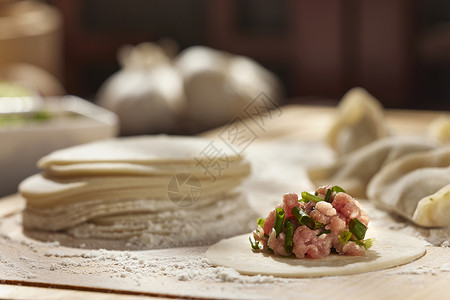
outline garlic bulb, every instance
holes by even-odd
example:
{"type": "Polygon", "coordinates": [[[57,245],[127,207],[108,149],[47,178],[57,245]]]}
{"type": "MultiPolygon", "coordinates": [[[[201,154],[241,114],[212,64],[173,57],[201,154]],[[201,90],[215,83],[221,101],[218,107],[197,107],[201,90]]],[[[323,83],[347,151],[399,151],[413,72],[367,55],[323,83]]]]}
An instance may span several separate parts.
{"type": "Polygon", "coordinates": [[[134,47],[128,46],[119,50],[119,60],[122,66],[121,70],[114,74],[102,85],[97,96],[97,103],[102,106],[116,113],[120,119],[121,127],[121,133],[125,135],[146,134],[150,133],[169,132],[173,131],[180,116],[185,108],[185,102],[182,78],[172,64],[170,59],[161,47],[152,43],[143,43],[134,47]]]}
{"type": "Polygon", "coordinates": [[[202,129],[206,129],[225,124],[237,116],[245,115],[245,108],[262,93],[276,104],[281,96],[281,85],[276,77],[253,60],[243,57],[201,46],[196,46],[187,49],[180,53],[174,63],[183,76],[185,93],[188,103],[188,117],[202,129]]]}

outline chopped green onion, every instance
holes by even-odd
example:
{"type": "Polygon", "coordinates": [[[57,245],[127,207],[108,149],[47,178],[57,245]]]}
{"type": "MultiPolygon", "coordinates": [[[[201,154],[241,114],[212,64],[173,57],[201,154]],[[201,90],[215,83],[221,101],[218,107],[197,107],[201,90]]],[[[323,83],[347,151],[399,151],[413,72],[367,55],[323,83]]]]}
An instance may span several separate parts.
{"type": "Polygon", "coordinates": [[[362,240],[364,239],[367,228],[367,227],[356,218],[353,218],[349,223],[349,229],[351,233],[355,236],[357,240],[362,240]]]}
{"type": "Polygon", "coordinates": [[[253,237],[250,236],[249,239],[251,246],[253,250],[260,250],[259,241],[255,241],[253,237]]]}
{"type": "Polygon", "coordinates": [[[320,197],[313,195],[307,192],[302,192],[301,195],[303,199],[307,200],[307,202],[312,201],[316,202],[323,201],[324,201],[324,199],[320,197]]]}
{"type": "Polygon", "coordinates": [[[314,220],[314,228],[310,228],[313,229],[317,229],[325,227],[325,224],[318,222],[314,220]]]}
{"type": "Polygon", "coordinates": [[[353,240],[356,244],[362,247],[364,247],[364,245],[363,241],[353,240]]]}
{"type": "Polygon", "coordinates": [[[364,247],[366,250],[372,247],[375,241],[375,238],[371,238],[363,240],[364,244],[364,247]]]}
{"type": "Polygon", "coordinates": [[[285,252],[287,253],[291,253],[293,249],[293,241],[294,227],[291,221],[288,219],[285,224],[286,233],[285,234],[285,246],[284,244],[285,252]]]}
{"type": "Polygon", "coordinates": [[[298,220],[301,225],[304,225],[311,229],[315,229],[316,225],[314,220],[302,209],[299,207],[293,207],[291,211],[291,212],[296,219],[298,220]]]}
{"type": "Polygon", "coordinates": [[[330,202],[330,198],[332,193],[332,190],[330,189],[328,189],[324,200],[327,202],[330,202]]]}
{"type": "Polygon", "coordinates": [[[280,207],[279,206],[276,210],[276,213],[275,220],[273,228],[275,229],[276,233],[276,238],[280,234],[283,228],[283,224],[285,215],[285,211],[280,207]]]}
{"type": "Polygon", "coordinates": [[[316,235],[317,236],[321,236],[319,235],[331,233],[331,230],[325,230],[323,231],[316,235]]]}
{"type": "Polygon", "coordinates": [[[341,192],[346,193],[344,189],[336,185],[332,187],[332,191],[336,193],[337,193],[341,192]]]}
{"type": "Polygon", "coordinates": [[[350,239],[352,237],[352,233],[350,231],[346,230],[344,230],[340,235],[340,242],[343,244],[347,243],[350,239]]]}
{"type": "Polygon", "coordinates": [[[290,217],[287,217],[284,219],[284,223],[283,228],[286,228],[288,222],[292,222],[291,218],[290,217]]]}
{"type": "Polygon", "coordinates": [[[363,247],[367,250],[372,247],[375,240],[374,238],[369,238],[371,239],[367,239],[359,241],[355,241],[356,244],[363,247]]]}
{"type": "Polygon", "coordinates": [[[264,218],[258,218],[257,221],[257,225],[262,228],[263,228],[263,227],[265,220],[264,218]]]}
{"type": "Polygon", "coordinates": [[[37,111],[29,118],[36,121],[45,121],[51,119],[52,115],[48,112],[46,111],[37,111]]]}

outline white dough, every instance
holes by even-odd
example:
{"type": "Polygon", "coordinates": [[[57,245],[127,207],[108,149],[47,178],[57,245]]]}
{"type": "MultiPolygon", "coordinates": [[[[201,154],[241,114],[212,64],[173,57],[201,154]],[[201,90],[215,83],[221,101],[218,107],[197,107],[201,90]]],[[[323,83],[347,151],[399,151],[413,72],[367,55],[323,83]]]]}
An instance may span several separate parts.
{"type": "MultiPolygon", "coordinates": [[[[121,197],[130,198],[168,199],[168,184],[173,177],[168,176],[148,177],[134,177],[130,176],[126,177],[89,177],[76,179],[52,180],[46,178],[39,173],[28,178],[21,183],[19,187],[19,191],[27,200],[27,206],[46,208],[77,202],[82,202],[97,199],[101,199],[113,201],[120,199],[121,197]]],[[[207,196],[222,193],[240,184],[244,177],[219,177],[214,181],[210,178],[198,178],[203,196],[207,196]]]]}
{"type": "Polygon", "coordinates": [[[56,151],[42,158],[37,165],[43,169],[42,173],[31,176],[23,181],[19,187],[19,192],[26,200],[26,206],[22,214],[22,222],[24,229],[30,232],[52,231],[76,238],[118,240],[144,239],[144,248],[201,244],[205,240],[214,242],[221,238],[242,233],[248,230],[249,226],[234,226],[232,230],[223,230],[224,225],[233,222],[240,224],[248,223],[252,216],[245,196],[238,187],[250,172],[250,164],[223,142],[194,137],[171,136],[159,135],[109,139],[56,151]]]}
{"type": "MultiPolygon", "coordinates": [[[[107,222],[106,220],[114,220],[120,223],[123,219],[129,222],[138,222],[138,216],[145,213],[148,219],[142,220],[138,224],[146,224],[150,222],[157,224],[164,221],[170,223],[177,217],[181,217],[185,219],[192,218],[196,215],[201,214],[205,215],[203,219],[210,219],[214,220],[217,214],[221,215],[225,213],[227,209],[215,207],[218,202],[226,203],[229,202],[229,207],[234,207],[232,203],[237,203],[237,198],[239,198],[240,204],[246,207],[245,199],[235,194],[220,194],[213,197],[205,197],[199,200],[193,205],[182,209],[168,199],[164,200],[134,199],[127,198],[114,201],[104,201],[100,198],[92,201],[74,202],[70,204],[58,206],[54,208],[44,209],[35,209],[28,207],[23,211],[23,228],[55,231],[67,229],[71,227],[79,225],[85,222],[98,223],[107,222]]],[[[112,226],[114,221],[108,222],[112,226]]]]}
{"type": "MultiPolygon", "coordinates": [[[[205,171],[206,170],[199,165],[193,164],[153,164],[153,165],[133,163],[98,163],[93,162],[89,163],[82,163],[61,165],[55,164],[49,165],[45,170],[45,175],[55,178],[57,178],[91,176],[110,175],[116,175],[125,176],[129,175],[134,176],[165,175],[170,175],[184,173],[189,173],[194,175],[197,177],[211,177],[211,175],[205,171]]],[[[222,172],[221,176],[244,176],[249,175],[250,167],[247,161],[238,161],[230,162],[222,172]]],[[[213,175],[218,175],[214,173],[213,175]]]]}
{"type": "Polygon", "coordinates": [[[375,238],[374,246],[366,251],[366,255],[362,257],[333,254],[323,259],[302,259],[274,256],[260,252],[253,252],[248,239],[250,233],[223,240],[210,247],[205,254],[212,264],[218,266],[230,267],[244,275],[270,275],[280,277],[309,277],[338,276],[369,272],[388,268],[408,263],[424,255],[425,251],[425,242],[410,236],[390,231],[369,229],[366,236],[375,238]]]}
{"type": "Polygon", "coordinates": [[[218,141],[213,141],[196,137],[158,135],[156,136],[148,136],[126,137],[103,140],[99,141],[72,147],[56,151],[42,158],[38,162],[39,168],[45,168],[53,164],[93,163],[104,162],[140,163],[144,164],[198,164],[195,158],[204,159],[205,154],[210,156],[218,154],[225,159],[229,161],[241,161],[242,157],[233,152],[225,143],[218,141]]]}

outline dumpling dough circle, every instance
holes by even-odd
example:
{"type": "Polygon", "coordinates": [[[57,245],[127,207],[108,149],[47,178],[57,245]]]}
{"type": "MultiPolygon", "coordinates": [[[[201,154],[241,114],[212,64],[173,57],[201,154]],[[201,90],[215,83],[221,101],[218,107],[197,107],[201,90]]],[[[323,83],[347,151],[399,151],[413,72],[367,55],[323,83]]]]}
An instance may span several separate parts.
{"type": "Polygon", "coordinates": [[[205,255],[213,265],[218,266],[230,267],[242,274],[249,275],[270,275],[280,277],[308,277],[337,276],[361,273],[384,269],[408,263],[424,255],[425,251],[425,242],[416,238],[396,232],[381,230],[377,230],[375,234],[369,230],[367,237],[375,237],[375,242],[373,247],[366,251],[365,257],[338,255],[333,254],[325,258],[317,260],[313,259],[301,259],[281,257],[277,257],[260,252],[256,253],[252,251],[248,238],[251,234],[246,234],[223,240],[213,245],[206,251],[205,255]]]}

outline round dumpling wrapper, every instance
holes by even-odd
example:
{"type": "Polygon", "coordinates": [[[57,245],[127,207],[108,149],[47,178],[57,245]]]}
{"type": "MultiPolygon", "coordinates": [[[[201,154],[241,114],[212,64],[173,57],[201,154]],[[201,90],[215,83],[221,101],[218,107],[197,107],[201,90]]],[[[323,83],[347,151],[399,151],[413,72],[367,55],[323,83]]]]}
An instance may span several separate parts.
{"type": "Polygon", "coordinates": [[[233,268],[242,274],[249,275],[270,275],[280,277],[315,277],[348,275],[384,269],[408,263],[424,255],[426,243],[416,238],[400,233],[384,230],[375,230],[369,229],[366,236],[375,238],[375,242],[372,248],[366,251],[366,255],[361,257],[332,254],[322,259],[299,259],[292,257],[282,257],[260,252],[253,252],[249,242],[250,233],[223,240],[210,247],[205,254],[213,265],[233,268]]]}
{"type": "MultiPolygon", "coordinates": [[[[128,176],[156,176],[167,175],[171,176],[182,173],[189,173],[199,177],[206,177],[211,178],[211,176],[206,168],[198,164],[157,164],[151,165],[132,163],[120,163],[116,162],[102,163],[89,162],[91,163],[57,164],[52,164],[46,167],[45,172],[46,175],[53,178],[64,178],[90,176],[110,176],[112,175],[119,176],[123,175],[128,176]]],[[[220,173],[214,170],[222,176],[247,176],[250,172],[250,164],[245,161],[232,161],[224,165],[220,173]]]]}
{"type": "Polygon", "coordinates": [[[233,151],[229,144],[218,140],[214,141],[198,137],[180,136],[157,135],[155,136],[142,136],[124,137],[102,140],[75,146],[55,151],[40,159],[37,164],[39,168],[44,169],[52,165],[62,165],[82,163],[118,163],[163,164],[188,164],[199,165],[199,161],[210,159],[211,157],[225,160],[226,163],[239,161],[243,159],[240,155],[233,151]]]}

